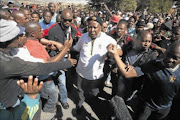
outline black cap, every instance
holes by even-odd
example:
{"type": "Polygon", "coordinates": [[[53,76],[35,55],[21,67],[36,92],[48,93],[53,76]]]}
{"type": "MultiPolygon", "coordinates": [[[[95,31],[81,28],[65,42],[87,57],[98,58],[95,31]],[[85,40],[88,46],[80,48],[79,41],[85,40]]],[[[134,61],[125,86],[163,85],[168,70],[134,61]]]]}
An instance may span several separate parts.
{"type": "Polygon", "coordinates": [[[89,17],[87,20],[88,22],[91,21],[95,21],[98,22],[102,27],[102,22],[101,18],[96,16],[91,16],[93,17],[89,17]]]}
{"type": "Polygon", "coordinates": [[[136,25],[137,26],[146,26],[145,21],[138,21],[136,25]]]}
{"type": "Polygon", "coordinates": [[[9,4],[15,4],[11,1],[9,2],[7,3],[9,4]]]}

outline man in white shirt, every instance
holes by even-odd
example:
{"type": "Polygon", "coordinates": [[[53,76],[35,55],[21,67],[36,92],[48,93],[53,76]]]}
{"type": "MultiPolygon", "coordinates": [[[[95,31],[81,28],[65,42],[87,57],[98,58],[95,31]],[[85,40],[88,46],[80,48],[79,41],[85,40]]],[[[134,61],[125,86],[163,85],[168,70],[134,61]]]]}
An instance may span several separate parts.
{"type": "Polygon", "coordinates": [[[73,46],[74,50],[80,52],[80,56],[78,62],[78,64],[76,68],[77,74],[77,80],[78,94],[79,100],[77,106],[77,113],[80,114],[82,105],[85,99],[84,94],[84,92],[90,92],[94,95],[96,96],[98,94],[99,90],[100,87],[104,85],[104,81],[103,76],[104,76],[103,71],[104,64],[106,55],[107,55],[107,46],[111,43],[117,44],[116,43],[116,41],[111,37],[102,32],[101,31],[102,22],[101,18],[93,16],[93,17],[88,18],[88,32],[82,35],[82,36],[79,40],[75,46],[73,46]]]}

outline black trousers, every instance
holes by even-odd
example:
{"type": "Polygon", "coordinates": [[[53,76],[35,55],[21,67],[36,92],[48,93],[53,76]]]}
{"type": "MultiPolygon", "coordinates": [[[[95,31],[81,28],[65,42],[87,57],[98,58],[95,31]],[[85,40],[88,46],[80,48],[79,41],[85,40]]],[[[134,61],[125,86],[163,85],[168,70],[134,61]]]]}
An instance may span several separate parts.
{"type": "Polygon", "coordinates": [[[101,91],[104,86],[104,77],[100,79],[94,80],[90,80],[83,78],[77,73],[77,79],[78,95],[79,99],[77,105],[77,107],[81,107],[84,101],[85,101],[85,97],[84,94],[86,93],[90,93],[94,96],[95,96],[101,91]]]}
{"type": "Polygon", "coordinates": [[[136,112],[135,119],[133,120],[148,120],[146,119],[151,118],[151,120],[161,120],[165,118],[169,113],[170,111],[170,107],[169,107],[165,109],[159,110],[155,110],[151,108],[143,101],[142,101],[140,102],[139,103],[137,113],[136,112]]]}
{"type": "Polygon", "coordinates": [[[124,76],[118,76],[120,77],[116,80],[117,82],[116,95],[120,96],[121,97],[125,100],[131,96],[134,90],[141,90],[142,88],[144,78],[143,77],[135,78],[127,78],[129,79],[122,77],[124,76]]]}

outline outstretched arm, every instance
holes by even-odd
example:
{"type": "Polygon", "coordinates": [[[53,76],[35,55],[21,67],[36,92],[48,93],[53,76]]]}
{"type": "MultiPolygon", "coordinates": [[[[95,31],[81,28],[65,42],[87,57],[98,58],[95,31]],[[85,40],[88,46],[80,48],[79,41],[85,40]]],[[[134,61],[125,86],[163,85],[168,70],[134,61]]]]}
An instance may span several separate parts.
{"type": "Polygon", "coordinates": [[[108,5],[104,4],[105,9],[106,9],[111,17],[113,17],[112,13],[111,12],[107,6],[108,5]]]}
{"type": "Polygon", "coordinates": [[[60,51],[62,52],[60,52],[55,56],[51,58],[49,58],[49,59],[44,61],[45,63],[56,62],[60,61],[65,55],[68,51],[72,45],[73,40],[71,37],[70,40],[67,40],[65,41],[63,49],[60,51]]]}
{"type": "Polygon", "coordinates": [[[58,49],[60,51],[64,48],[63,44],[59,42],[54,41],[43,38],[40,40],[41,44],[46,45],[47,48],[50,49],[54,50],[58,49]]]}
{"type": "Polygon", "coordinates": [[[132,66],[128,66],[125,64],[124,63],[119,56],[118,50],[116,45],[110,44],[108,47],[108,51],[113,54],[115,60],[122,74],[127,78],[137,77],[137,73],[133,68],[132,70],[132,66]]]}

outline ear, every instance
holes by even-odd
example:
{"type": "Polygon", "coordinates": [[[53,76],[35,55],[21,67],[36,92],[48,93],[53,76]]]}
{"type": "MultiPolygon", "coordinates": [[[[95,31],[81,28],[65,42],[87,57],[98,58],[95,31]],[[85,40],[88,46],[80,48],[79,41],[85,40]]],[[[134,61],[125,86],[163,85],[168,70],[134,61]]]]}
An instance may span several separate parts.
{"type": "Polygon", "coordinates": [[[30,34],[31,37],[34,37],[35,35],[34,31],[33,33],[32,31],[30,34]]]}
{"type": "Polygon", "coordinates": [[[20,21],[17,17],[15,20],[18,24],[20,21]]]}

